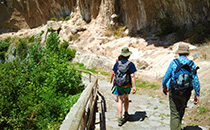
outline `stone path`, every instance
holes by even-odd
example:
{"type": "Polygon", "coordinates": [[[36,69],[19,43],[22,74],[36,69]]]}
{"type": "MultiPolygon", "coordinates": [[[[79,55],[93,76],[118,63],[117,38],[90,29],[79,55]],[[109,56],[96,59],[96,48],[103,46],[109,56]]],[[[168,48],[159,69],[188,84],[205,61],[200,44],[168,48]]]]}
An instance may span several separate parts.
{"type": "MultiPolygon", "coordinates": [[[[111,88],[112,84],[111,84],[105,80],[99,80],[99,92],[104,96],[106,109],[105,116],[105,128],[103,129],[110,130],[170,130],[169,124],[170,120],[169,109],[169,105],[168,101],[157,98],[155,95],[148,95],[130,94],[129,99],[130,99],[129,112],[131,118],[124,124],[120,128],[118,125],[117,118],[118,120],[117,108],[117,104],[115,101],[115,95],[111,94],[111,88]]],[[[100,109],[99,111],[96,115],[96,122],[95,129],[97,130],[101,130],[100,125],[100,109]]],[[[203,128],[198,130],[208,130],[208,129],[201,127],[203,128]]],[[[193,130],[197,130],[195,129],[190,129],[193,130]]]]}

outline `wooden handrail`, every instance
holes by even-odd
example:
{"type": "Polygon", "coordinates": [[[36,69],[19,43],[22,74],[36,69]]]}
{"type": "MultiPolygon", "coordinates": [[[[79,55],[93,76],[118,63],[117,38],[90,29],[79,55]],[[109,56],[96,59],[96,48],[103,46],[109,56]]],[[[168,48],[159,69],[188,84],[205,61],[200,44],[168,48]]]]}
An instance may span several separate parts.
{"type": "Polygon", "coordinates": [[[97,101],[98,83],[98,78],[92,73],[88,71],[79,70],[79,71],[89,73],[89,80],[90,82],[83,92],[78,100],[70,110],[70,111],[67,115],[60,128],[60,130],[78,130],[78,129],[82,130],[86,129],[90,129],[93,119],[92,119],[95,109],[95,105],[97,101]],[[91,80],[91,75],[95,77],[95,79],[92,83],[91,80]]]}
{"type": "Polygon", "coordinates": [[[91,72],[90,71],[82,70],[78,69],[79,71],[85,73],[89,73],[89,82],[91,82],[91,76],[94,76],[96,79],[96,75],[95,75],[91,72]]]}

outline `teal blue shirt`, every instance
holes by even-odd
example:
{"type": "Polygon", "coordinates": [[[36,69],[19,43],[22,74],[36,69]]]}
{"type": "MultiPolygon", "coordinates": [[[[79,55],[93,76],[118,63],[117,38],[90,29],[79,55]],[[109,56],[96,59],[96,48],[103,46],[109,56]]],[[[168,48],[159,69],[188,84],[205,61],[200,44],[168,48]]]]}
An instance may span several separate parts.
{"type": "MultiPolygon", "coordinates": [[[[174,73],[176,69],[177,65],[174,60],[172,61],[171,62],[163,78],[162,82],[162,86],[163,90],[166,86],[169,86],[170,88],[169,83],[172,77],[174,77],[174,73]]],[[[195,96],[198,95],[200,96],[200,84],[197,74],[195,75],[193,75],[193,88],[195,91],[195,96]]],[[[181,62],[179,63],[185,64],[190,62],[190,60],[185,56],[181,56],[177,59],[181,62]]],[[[192,66],[192,70],[194,70],[196,67],[195,63],[193,62],[192,66]]]]}

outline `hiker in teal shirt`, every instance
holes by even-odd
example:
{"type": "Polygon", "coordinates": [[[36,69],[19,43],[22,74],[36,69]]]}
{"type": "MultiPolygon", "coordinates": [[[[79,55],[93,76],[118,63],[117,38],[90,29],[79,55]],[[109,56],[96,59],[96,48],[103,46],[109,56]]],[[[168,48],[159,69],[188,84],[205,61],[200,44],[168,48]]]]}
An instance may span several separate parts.
{"type": "MultiPolygon", "coordinates": [[[[187,103],[191,95],[191,90],[190,92],[183,95],[179,95],[172,92],[172,89],[170,83],[173,77],[174,77],[174,73],[177,67],[175,60],[173,60],[170,64],[164,76],[162,82],[162,86],[163,92],[166,96],[168,91],[167,86],[169,87],[169,94],[170,112],[170,126],[171,130],[181,130],[181,122],[184,115],[185,109],[187,105],[187,103]]],[[[196,70],[196,65],[187,58],[187,55],[189,55],[189,47],[186,45],[179,45],[178,52],[179,56],[180,57],[176,59],[181,63],[184,64],[191,62],[191,68],[192,70],[196,70]]],[[[199,80],[197,74],[193,75],[192,74],[193,82],[193,86],[192,86],[195,91],[194,102],[194,104],[197,104],[199,100],[200,92],[200,85],[199,80]]]]}

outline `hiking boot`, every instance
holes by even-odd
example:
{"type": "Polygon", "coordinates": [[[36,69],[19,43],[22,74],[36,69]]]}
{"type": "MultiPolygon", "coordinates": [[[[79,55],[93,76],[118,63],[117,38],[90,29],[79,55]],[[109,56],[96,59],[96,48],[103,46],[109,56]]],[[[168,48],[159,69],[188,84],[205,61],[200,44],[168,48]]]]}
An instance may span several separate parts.
{"type": "Polygon", "coordinates": [[[124,115],[125,120],[127,121],[129,119],[129,115],[128,112],[125,112],[124,115]]]}
{"type": "Polygon", "coordinates": [[[121,117],[122,118],[118,118],[118,126],[122,126],[123,124],[123,118],[121,117]]]}

